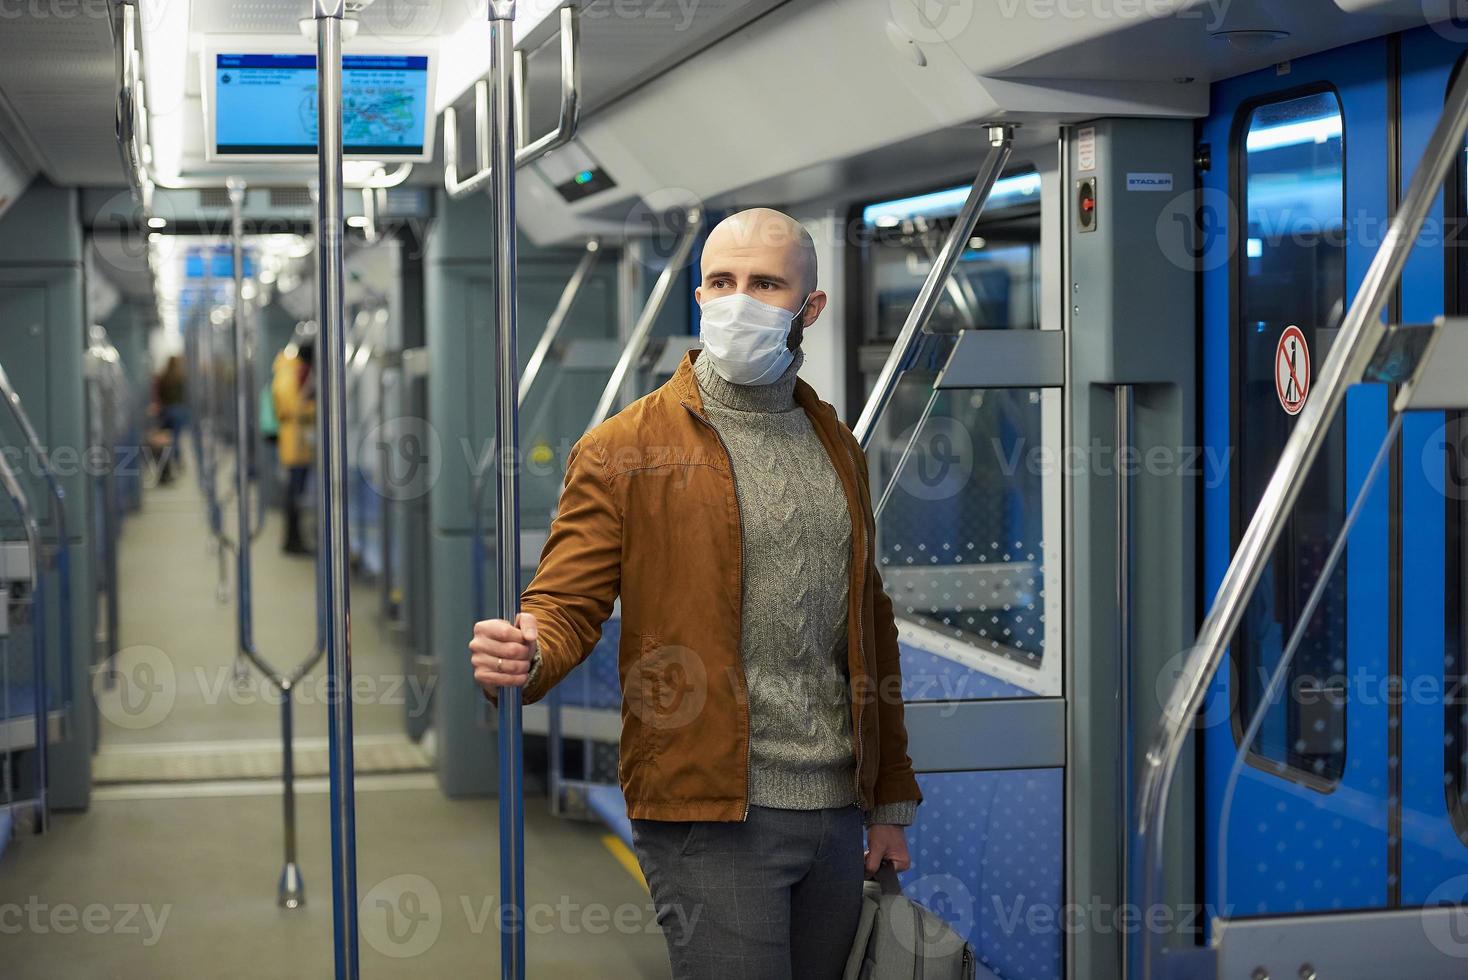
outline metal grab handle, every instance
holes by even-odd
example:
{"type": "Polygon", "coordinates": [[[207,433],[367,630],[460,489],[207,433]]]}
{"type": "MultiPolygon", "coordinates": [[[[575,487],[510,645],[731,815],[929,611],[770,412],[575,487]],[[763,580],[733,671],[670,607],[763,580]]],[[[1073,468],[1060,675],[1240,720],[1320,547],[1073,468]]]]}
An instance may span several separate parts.
{"type": "Polygon", "coordinates": [[[322,447],[322,477],[318,482],[323,546],[318,548],[318,599],[327,656],[328,688],[332,693],[329,734],[334,959],[336,980],[355,980],[359,976],[358,903],[356,860],[351,682],[352,674],[346,515],[345,351],[343,241],[345,233],[343,202],[342,25],[346,0],[314,0],[313,11],[317,31],[318,151],[317,243],[321,381],[317,405],[318,444],[322,447]]]}
{"type": "MultiPolygon", "coordinates": [[[[513,149],[510,159],[512,167],[521,167],[570,142],[574,136],[579,122],[580,73],[580,44],[579,9],[569,5],[560,9],[560,101],[557,127],[529,144],[513,149]]],[[[493,181],[493,161],[465,179],[459,179],[459,147],[456,110],[448,106],[443,115],[444,145],[444,184],[449,197],[457,199],[479,190],[493,181]]],[[[476,166],[493,157],[499,134],[491,132],[490,79],[480,79],[475,85],[476,166]]],[[[511,110],[511,115],[520,118],[509,134],[513,146],[519,143],[515,132],[524,126],[524,103],[512,98],[512,104],[520,108],[511,110]]],[[[524,76],[523,61],[519,61],[515,75],[524,76]]],[[[517,78],[513,84],[523,85],[523,78],[517,78]]],[[[492,63],[491,76],[496,72],[492,63]]]]}
{"type": "MultiPolygon", "coordinates": [[[[1331,423],[1343,404],[1347,388],[1361,380],[1386,331],[1380,316],[1461,144],[1468,125],[1468,73],[1460,73],[1448,94],[1442,114],[1406,192],[1344,318],[1319,374],[1319,387],[1305,403],[1225,575],[1215,599],[1169,697],[1145,761],[1139,808],[1137,851],[1142,854],[1144,907],[1150,909],[1162,893],[1164,829],[1170,786],[1192,722],[1271,557],[1307,474],[1326,440],[1331,423]]],[[[1160,976],[1164,937],[1160,933],[1143,939],[1143,976],[1160,976]]]]}
{"type": "Polygon", "coordinates": [[[8,459],[0,452],[0,486],[11,500],[19,516],[28,543],[28,561],[32,592],[32,642],[33,664],[36,791],[36,830],[43,833],[49,826],[47,798],[49,774],[48,678],[46,648],[46,621],[43,583],[40,575],[39,562],[41,540],[39,528],[28,497],[8,459]]]}
{"type": "Polygon", "coordinates": [[[70,545],[66,514],[65,493],[46,449],[42,444],[18,393],[0,364],[0,394],[27,443],[40,462],[50,498],[49,510],[56,530],[56,547],[53,564],[58,577],[59,617],[59,639],[62,652],[60,677],[63,703],[70,704],[72,696],[72,677],[73,635],[70,569],[70,545]]]}
{"type": "Polygon", "coordinates": [[[971,237],[985,205],[1010,156],[1013,140],[1013,125],[992,125],[986,128],[991,148],[976,176],[971,189],[941,249],[935,259],[877,380],[874,388],[852,431],[864,450],[874,434],[876,423],[890,400],[899,378],[937,308],[940,296],[971,237]]]}
{"type": "Polygon", "coordinates": [[[628,374],[642,356],[648,344],[653,326],[664,308],[677,278],[687,264],[703,223],[702,207],[694,206],[687,211],[685,222],[666,265],[660,274],[627,341],[626,345],[602,393],[587,429],[595,428],[609,417],[628,374]]]}
{"type": "Polygon", "coordinates": [[[118,10],[113,25],[118,28],[120,43],[115,55],[118,94],[116,103],[115,128],[123,168],[134,196],[146,212],[151,210],[154,185],[148,174],[145,155],[148,142],[146,134],[147,113],[139,108],[145,104],[142,91],[143,83],[137,44],[137,10],[135,0],[119,0],[118,10]]]}

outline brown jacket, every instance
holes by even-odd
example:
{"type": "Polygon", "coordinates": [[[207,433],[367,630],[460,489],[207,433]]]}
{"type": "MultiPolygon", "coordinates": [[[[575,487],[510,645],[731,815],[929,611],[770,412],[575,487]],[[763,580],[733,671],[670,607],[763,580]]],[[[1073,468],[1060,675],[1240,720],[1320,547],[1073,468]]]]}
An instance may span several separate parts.
{"type": "MultiPolygon", "coordinates": [[[[661,820],[742,820],[747,814],[749,731],[747,694],[740,656],[742,526],[730,460],[717,431],[705,416],[692,365],[698,351],[692,351],[669,382],[586,434],[570,452],[564,491],[536,575],[522,598],[522,609],[536,616],[541,666],[521,697],[534,703],[589,655],[620,593],[622,622],[618,669],[623,695],[619,774],[630,817],[661,820]]],[[[872,554],[874,524],[864,455],[852,434],[806,383],[798,380],[795,395],[836,466],[853,520],[847,650],[858,789],[862,807],[921,798],[906,747],[896,624],[872,554]]]]}

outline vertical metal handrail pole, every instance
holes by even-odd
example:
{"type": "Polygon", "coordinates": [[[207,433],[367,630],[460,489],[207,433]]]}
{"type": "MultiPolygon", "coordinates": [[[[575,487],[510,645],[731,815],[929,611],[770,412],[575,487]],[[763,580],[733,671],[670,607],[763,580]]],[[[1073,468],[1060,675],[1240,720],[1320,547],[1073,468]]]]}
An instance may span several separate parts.
{"type": "MultiPolygon", "coordinates": [[[[1116,500],[1117,707],[1119,724],[1117,771],[1117,825],[1122,835],[1117,867],[1120,908],[1127,908],[1130,894],[1130,836],[1133,768],[1132,707],[1132,630],[1131,626],[1132,560],[1131,549],[1133,489],[1131,473],[1127,469],[1127,457],[1133,445],[1135,390],[1133,385],[1123,384],[1115,387],[1116,500]]],[[[1122,930],[1119,947],[1120,965],[1119,977],[1125,980],[1129,974],[1131,935],[1122,930]]]]}
{"type": "MultiPolygon", "coordinates": [[[[1144,909],[1151,910],[1164,894],[1163,865],[1164,830],[1172,781],[1193,721],[1276,546],[1309,471],[1326,440],[1333,421],[1344,403],[1347,389],[1361,379],[1387,328],[1380,317],[1461,145],[1468,122],[1468,73],[1460,73],[1448,94],[1442,114],[1421,157],[1421,161],[1345,315],[1319,374],[1319,382],[1301,411],[1238,546],[1166,704],[1146,756],[1138,802],[1136,852],[1141,853],[1144,909]]],[[[1165,934],[1148,932],[1142,944],[1142,976],[1161,976],[1165,934]]]]}
{"type": "Polygon", "coordinates": [[[0,452],[0,486],[10,498],[20,519],[27,541],[29,570],[32,592],[32,625],[34,734],[36,741],[35,751],[36,797],[35,831],[43,834],[49,827],[48,796],[49,766],[49,743],[48,678],[45,636],[44,588],[40,573],[40,531],[27,495],[8,460],[0,452]]]}
{"type": "MultiPolygon", "coordinates": [[[[499,584],[501,617],[512,622],[517,620],[520,587],[518,394],[515,169],[515,139],[513,77],[515,0],[488,0],[491,65],[490,170],[496,322],[495,364],[497,381],[498,503],[499,584]]],[[[501,900],[501,976],[507,980],[521,980],[525,977],[522,699],[520,687],[509,687],[499,690],[498,705],[500,872],[501,900]]]]}
{"type": "Polygon", "coordinates": [[[62,652],[60,678],[63,703],[69,705],[72,697],[72,671],[73,643],[70,565],[70,546],[67,522],[65,493],[48,453],[4,368],[0,365],[0,394],[28,445],[40,464],[50,497],[50,509],[56,535],[56,549],[53,566],[58,576],[59,618],[58,640],[62,652]]]}
{"type": "Polygon", "coordinates": [[[875,425],[891,398],[901,373],[919,342],[958,261],[971,237],[985,205],[1010,156],[1013,140],[1013,125],[992,125],[987,127],[987,135],[991,148],[983,163],[944,243],[936,257],[876,382],[875,386],[852,431],[864,450],[875,432],[875,425]]]}
{"type": "Polygon", "coordinates": [[[102,387],[108,392],[108,409],[104,424],[106,470],[102,477],[103,495],[103,509],[106,532],[103,544],[108,595],[107,618],[108,658],[112,663],[119,648],[120,625],[119,542],[122,517],[117,488],[116,466],[117,462],[117,439],[114,427],[119,416],[119,377],[115,371],[109,371],[102,387]]]}
{"type": "Polygon", "coordinates": [[[342,22],[346,0],[312,0],[317,34],[318,132],[318,295],[320,299],[318,429],[323,465],[319,481],[320,522],[323,529],[319,603],[324,603],[330,720],[329,734],[334,954],[336,980],[355,980],[359,975],[351,685],[351,655],[345,501],[346,469],[343,259],[342,22]]]}
{"type": "Polygon", "coordinates": [[[237,646],[235,666],[236,682],[242,681],[248,672],[246,651],[254,648],[252,629],[252,581],[247,461],[250,426],[247,398],[247,385],[251,383],[243,313],[243,208],[246,191],[245,182],[237,178],[228,178],[227,187],[231,209],[231,247],[233,290],[231,309],[235,395],[235,426],[236,456],[235,477],[237,529],[236,554],[236,594],[237,646]]]}
{"type": "Polygon", "coordinates": [[[703,221],[703,213],[701,207],[693,206],[687,211],[685,222],[666,265],[659,275],[599,400],[588,428],[594,428],[608,418],[632,369],[645,351],[654,325],[671,294],[674,283],[689,261],[703,221]]]}

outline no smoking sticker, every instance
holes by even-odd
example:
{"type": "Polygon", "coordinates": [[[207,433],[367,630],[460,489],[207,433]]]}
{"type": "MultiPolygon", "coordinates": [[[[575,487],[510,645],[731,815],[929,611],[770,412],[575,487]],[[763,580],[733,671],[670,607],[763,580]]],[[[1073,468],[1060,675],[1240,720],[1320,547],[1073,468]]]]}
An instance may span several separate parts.
{"type": "Polygon", "coordinates": [[[1275,376],[1277,396],[1284,411],[1290,415],[1297,415],[1303,407],[1310,388],[1311,372],[1309,349],[1303,332],[1296,325],[1290,325],[1282,333],[1278,342],[1275,358],[1275,376]]]}

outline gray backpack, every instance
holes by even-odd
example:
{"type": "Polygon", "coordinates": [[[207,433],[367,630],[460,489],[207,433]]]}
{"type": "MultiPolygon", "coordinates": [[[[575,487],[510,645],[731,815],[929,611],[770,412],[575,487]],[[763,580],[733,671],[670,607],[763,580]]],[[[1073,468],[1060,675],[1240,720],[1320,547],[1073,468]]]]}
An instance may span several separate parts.
{"type": "Polygon", "coordinates": [[[994,975],[978,963],[973,948],[945,921],[924,907],[902,896],[895,870],[884,862],[874,879],[866,882],[863,907],[855,939],[842,980],[995,980],[994,975]]]}

